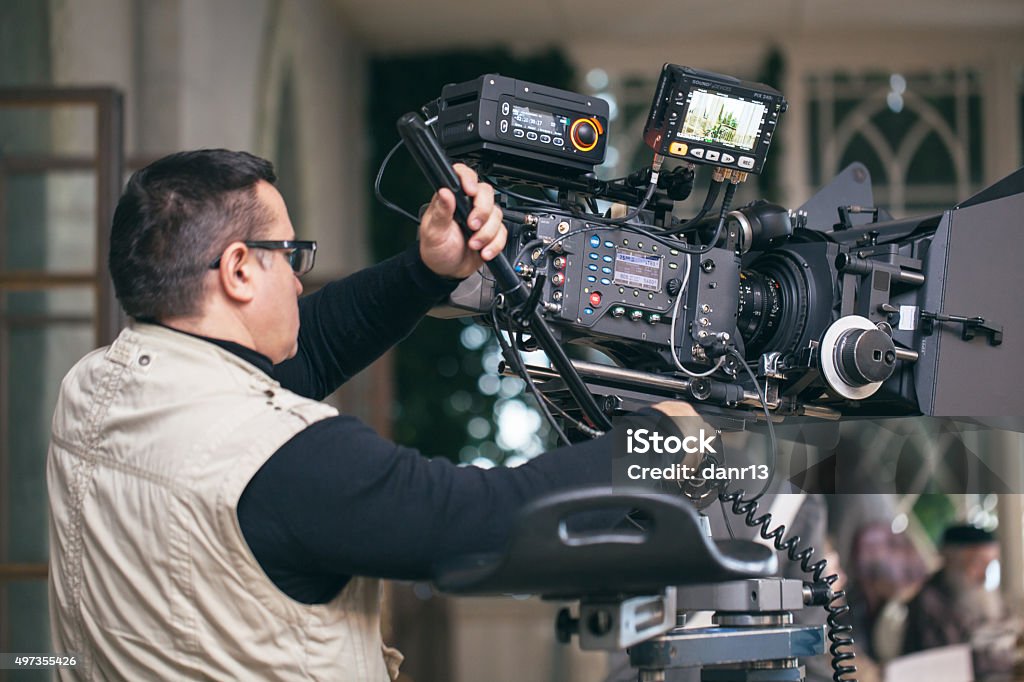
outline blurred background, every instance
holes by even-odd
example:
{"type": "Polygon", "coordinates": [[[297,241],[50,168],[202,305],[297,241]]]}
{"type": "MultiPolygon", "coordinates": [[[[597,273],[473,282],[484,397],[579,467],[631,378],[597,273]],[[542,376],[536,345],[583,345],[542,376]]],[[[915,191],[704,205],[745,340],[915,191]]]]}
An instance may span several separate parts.
{"type": "MultiPolygon", "coordinates": [[[[872,0],[686,1],[553,0],[409,2],[390,0],[5,0],[0,6],[0,652],[47,652],[45,456],[52,408],[61,377],[82,354],[109,341],[122,323],[104,265],[109,220],[126,174],[169,152],[208,146],[247,150],[273,160],[299,238],[320,241],[312,287],[402,250],[414,238],[415,226],[375,203],[372,186],[380,161],[397,140],[393,121],[440,95],[441,85],[493,72],[606,98],[611,106],[610,147],[601,176],[617,177],[650,160],[640,135],[660,67],[668,61],[771,84],[790,101],[763,176],[743,186],[737,202],[763,197],[796,208],[849,162],[860,161],[872,172],[876,202],[898,217],[948,208],[1020,166],[1024,157],[1024,5],[1018,0],[872,0]]],[[[922,473],[896,493],[827,501],[831,539],[843,563],[857,560],[856,541],[864,526],[881,524],[929,568],[936,564],[935,541],[949,522],[967,522],[996,531],[1002,547],[1002,593],[1015,610],[1024,605],[1022,503],[1024,446],[1019,435],[913,419],[843,427],[842,446],[861,458],[860,475],[877,479],[896,459],[922,473]],[[954,488],[937,484],[948,452],[971,452],[981,468],[994,455],[1004,463],[993,476],[1007,485],[954,488]]],[[[494,336],[467,321],[427,319],[411,337],[330,399],[337,405],[423,453],[481,466],[518,465],[545,449],[548,434],[517,379],[500,377],[494,336]]],[[[413,680],[601,680],[608,666],[604,656],[557,645],[551,635],[555,606],[534,600],[451,600],[434,595],[428,585],[392,585],[385,636],[406,652],[405,676],[413,680]]],[[[430,195],[409,159],[399,153],[382,182],[383,193],[412,211],[430,195]]],[[[704,194],[698,190],[680,212],[694,212],[704,194]]]]}

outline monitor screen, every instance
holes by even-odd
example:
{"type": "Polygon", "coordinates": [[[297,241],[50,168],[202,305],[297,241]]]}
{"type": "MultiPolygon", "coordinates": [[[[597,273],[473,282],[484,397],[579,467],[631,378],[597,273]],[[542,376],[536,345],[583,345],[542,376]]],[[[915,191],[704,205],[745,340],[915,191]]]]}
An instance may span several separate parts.
{"type": "Polygon", "coordinates": [[[765,104],[740,98],[731,97],[707,90],[694,88],[689,94],[686,115],[677,135],[680,138],[727,147],[749,152],[753,151],[758,141],[767,108],[765,104]]]}
{"type": "Polygon", "coordinates": [[[662,257],[650,255],[642,252],[620,249],[615,251],[614,283],[650,291],[660,291],[661,285],[662,257]]]}
{"type": "Polygon", "coordinates": [[[565,132],[569,122],[567,117],[556,115],[550,112],[513,103],[511,115],[512,127],[519,128],[540,133],[547,133],[554,136],[565,136],[565,132]]]}

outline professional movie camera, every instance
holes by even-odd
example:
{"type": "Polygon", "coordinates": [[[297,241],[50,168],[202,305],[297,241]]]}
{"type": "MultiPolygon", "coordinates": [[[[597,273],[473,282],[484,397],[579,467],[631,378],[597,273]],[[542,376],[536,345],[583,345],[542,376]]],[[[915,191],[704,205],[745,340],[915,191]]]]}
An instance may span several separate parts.
{"type": "MultiPolygon", "coordinates": [[[[731,202],[738,184],[761,171],[787,102],[774,88],[669,64],[663,67],[644,130],[644,140],[654,153],[652,165],[618,180],[602,181],[592,171],[603,161],[610,134],[606,101],[493,74],[444,87],[440,98],[423,109],[448,157],[470,164],[498,190],[510,233],[506,254],[529,297],[514,305],[486,269],[462,284],[436,316],[473,315],[510,333],[522,349],[532,349],[529,313],[538,311],[560,345],[576,344],[599,350],[607,361],[570,361],[606,415],[673,396],[695,402],[704,411],[751,415],[755,411],[834,418],[845,415],[1024,415],[1024,394],[1018,388],[1024,339],[1024,321],[1017,298],[1023,287],[1019,236],[1024,208],[1024,170],[951,209],[924,217],[894,220],[873,202],[867,169],[856,163],[800,208],[792,210],[761,200],[733,209],[731,202]],[[697,170],[710,166],[709,191],[697,215],[682,220],[672,210],[690,195],[697,170]]],[[[563,370],[522,366],[557,409],[573,414],[563,370]]]]}
{"type": "MultiPolygon", "coordinates": [[[[456,196],[456,219],[464,229],[471,206],[448,159],[466,162],[496,188],[510,236],[505,253],[458,287],[436,316],[474,315],[495,328],[509,371],[523,375],[552,424],[568,423],[578,438],[609,430],[610,417],[668,397],[689,400],[720,429],[732,418],[743,424],[762,410],[774,445],[773,421],[788,415],[834,418],[845,415],[1017,416],[1024,413],[1019,383],[1024,321],[1015,298],[1024,287],[1017,236],[1024,213],[1024,168],[950,210],[921,218],[895,220],[874,205],[867,168],[855,163],[801,207],[792,210],[760,200],[732,209],[736,186],[761,171],[786,103],[780,92],[760,84],[669,64],[663,67],[643,133],[654,157],[650,166],[613,181],[595,177],[609,141],[609,106],[601,99],[491,74],[446,88],[422,113],[404,115],[397,124],[404,143],[434,189],[449,188],[456,196]],[[685,220],[674,209],[692,193],[697,169],[711,166],[710,187],[699,211],[685,220]],[[605,361],[570,359],[563,348],[571,343],[600,351],[605,361]],[[525,366],[519,350],[544,349],[552,367],[525,366]]],[[[754,496],[724,486],[681,498],[609,489],[569,491],[538,500],[525,510],[504,552],[456,558],[436,567],[433,580],[445,592],[460,594],[528,593],[579,602],[578,618],[564,609],[557,622],[561,642],[577,636],[583,649],[626,650],[640,682],[663,682],[672,668],[700,667],[704,682],[795,682],[805,679],[800,659],[829,652],[836,682],[854,680],[851,628],[839,621],[848,608],[825,561],[758,507],[772,477],[754,496]],[[696,511],[717,499],[774,549],[741,540],[710,540],[707,519],[696,511]],[[635,529],[577,533],[568,522],[573,515],[613,509],[640,512],[635,529]],[[817,604],[828,613],[825,626],[795,623],[793,613],[817,604]],[[776,552],[799,565],[805,580],[777,579],[776,552]],[[684,627],[687,612],[715,610],[714,627],[684,627]]]]}

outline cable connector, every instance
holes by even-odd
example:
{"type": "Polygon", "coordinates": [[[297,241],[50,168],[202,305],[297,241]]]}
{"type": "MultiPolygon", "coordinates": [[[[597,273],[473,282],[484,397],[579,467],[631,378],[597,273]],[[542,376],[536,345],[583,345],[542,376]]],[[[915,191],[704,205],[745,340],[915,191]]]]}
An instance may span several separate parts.
{"type": "Polygon", "coordinates": [[[718,182],[722,182],[725,180],[729,180],[732,185],[737,185],[745,181],[748,177],[748,173],[730,168],[715,167],[713,174],[713,179],[718,182]]]}
{"type": "Polygon", "coordinates": [[[661,168],[662,168],[665,158],[663,155],[655,153],[651,166],[651,171],[650,184],[656,187],[658,183],[661,168]]]}

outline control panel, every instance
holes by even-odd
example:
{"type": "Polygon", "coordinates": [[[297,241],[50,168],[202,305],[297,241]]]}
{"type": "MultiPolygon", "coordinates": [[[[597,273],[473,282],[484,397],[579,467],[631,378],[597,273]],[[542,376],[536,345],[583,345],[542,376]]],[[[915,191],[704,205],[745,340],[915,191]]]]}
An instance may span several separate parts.
{"type": "Polygon", "coordinates": [[[553,165],[568,173],[586,173],[603,162],[607,143],[608,103],[601,99],[493,74],[488,74],[469,82],[446,85],[442,91],[437,125],[440,143],[450,156],[498,157],[505,155],[516,157],[518,166],[525,159],[553,165]]]}
{"type": "Polygon", "coordinates": [[[537,236],[551,244],[546,252],[539,246],[515,264],[517,270],[534,278],[546,274],[542,299],[548,320],[555,325],[576,328],[584,335],[658,344],[668,348],[675,300],[681,294],[684,298],[678,310],[683,324],[676,329],[676,343],[683,361],[703,361],[700,343],[707,335],[735,331],[737,304],[735,296],[739,275],[739,262],[733,251],[715,248],[703,255],[692,255],[624,229],[595,228],[581,219],[556,215],[539,215],[536,229],[537,236]]]}

